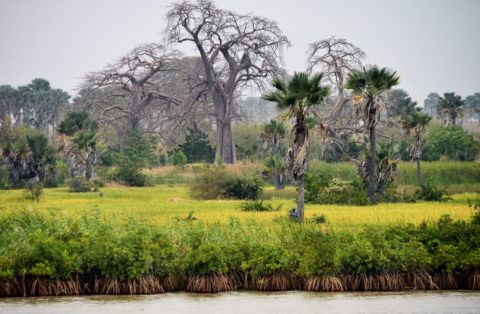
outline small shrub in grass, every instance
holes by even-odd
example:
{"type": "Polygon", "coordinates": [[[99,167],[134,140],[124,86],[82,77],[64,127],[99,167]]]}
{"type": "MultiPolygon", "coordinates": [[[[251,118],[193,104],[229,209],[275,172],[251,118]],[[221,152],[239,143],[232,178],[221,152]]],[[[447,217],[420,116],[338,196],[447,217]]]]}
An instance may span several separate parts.
{"type": "Polygon", "coordinates": [[[193,197],[201,199],[217,199],[221,198],[244,199],[248,199],[252,200],[260,198],[263,193],[263,183],[259,177],[254,175],[246,176],[240,176],[227,172],[224,167],[215,167],[200,174],[196,177],[191,185],[191,193],[193,197]]]}
{"type": "Polygon", "coordinates": [[[351,180],[343,180],[338,178],[334,178],[327,182],[324,178],[317,176],[316,178],[310,177],[310,179],[306,181],[306,195],[308,194],[308,198],[305,199],[309,202],[321,204],[336,204],[359,205],[368,205],[368,200],[367,195],[363,186],[359,180],[349,181],[351,180]]]}
{"type": "Polygon", "coordinates": [[[224,195],[226,198],[243,199],[255,200],[261,197],[263,193],[263,183],[261,179],[257,176],[253,175],[247,176],[232,176],[226,183],[224,190],[224,195]]]}
{"type": "Polygon", "coordinates": [[[325,215],[323,214],[319,214],[321,215],[316,215],[312,217],[312,222],[316,224],[325,224],[327,221],[327,219],[325,215]]]}
{"type": "Polygon", "coordinates": [[[226,171],[223,167],[213,167],[213,168],[198,175],[196,177],[190,186],[191,190],[191,194],[194,198],[201,199],[216,199],[223,198],[225,193],[225,187],[227,183],[232,175],[226,171]]]}
{"type": "Polygon", "coordinates": [[[420,185],[420,190],[415,191],[415,197],[417,200],[432,201],[444,201],[449,199],[445,197],[446,191],[443,189],[438,188],[437,186],[429,182],[426,182],[422,185],[420,185]]]}
{"type": "Polygon", "coordinates": [[[77,176],[70,179],[69,183],[69,187],[71,192],[79,193],[84,192],[89,192],[91,188],[90,183],[85,177],[81,176],[77,176]]]}
{"type": "Polygon", "coordinates": [[[174,151],[171,157],[172,164],[175,166],[179,167],[183,167],[185,166],[187,162],[187,158],[184,153],[184,152],[180,150],[175,150],[177,151],[174,151]]]}
{"type": "Polygon", "coordinates": [[[262,200],[258,200],[248,201],[241,204],[240,209],[244,211],[256,211],[260,212],[271,211],[279,211],[283,205],[283,204],[278,205],[280,206],[274,207],[270,204],[269,203],[265,204],[263,198],[262,200]]]}
{"type": "Polygon", "coordinates": [[[115,179],[116,181],[129,186],[135,186],[140,187],[148,185],[147,176],[141,172],[141,169],[138,164],[127,159],[125,159],[118,163],[118,166],[115,172],[115,179]]]}
{"type": "Polygon", "coordinates": [[[43,184],[39,182],[34,182],[30,181],[26,183],[25,188],[27,192],[28,198],[32,200],[37,202],[39,201],[41,196],[43,193],[43,184]]]}

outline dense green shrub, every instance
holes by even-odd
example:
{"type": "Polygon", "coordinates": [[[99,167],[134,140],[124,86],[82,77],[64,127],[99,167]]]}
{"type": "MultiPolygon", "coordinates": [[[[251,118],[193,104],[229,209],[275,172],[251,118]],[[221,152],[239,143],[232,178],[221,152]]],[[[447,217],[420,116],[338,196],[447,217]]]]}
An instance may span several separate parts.
{"type": "Polygon", "coordinates": [[[130,186],[135,186],[140,187],[148,185],[147,177],[143,172],[142,174],[141,168],[139,164],[129,160],[130,159],[122,158],[117,163],[117,167],[114,173],[114,177],[117,182],[130,186]]]}
{"type": "Polygon", "coordinates": [[[236,199],[257,199],[261,197],[263,192],[263,183],[259,177],[255,175],[250,175],[240,176],[230,173],[221,167],[215,167],[198,175],[191,185],[191,193],[193,197],[203,199],[233,198],[236,199]]]}
{"type": "Polygon", "coordinates": [[[174,166],[183,167],[185,166],[187,162],[187,158],[183,152],[184,151],[179,150],[175,150],[177,151],[174,151],[171,157],[171,161],[174,166]]]}
{"type": "Polygon", "coordinates": [[[28,198],[34,201],[39,201],[41,196],[43,193],[43,184],[39,182],[34,182],[29,180],[25,185],[25,188],[27,192],[28,198]]]}
{"type": "Polygon", "coordinates": [[[232,176],[227,181],[224,187],[224,195],[226,198],[255,200],[261,197],[263,192],[263,183],[261,179],[257,176],[253,175],[247,175],[245,176],[232,176]]]}
{"type": "Polygon", "coordinates": [[[343,180],[338,178],[331,178],[329,174],[325,172],[319,172],[314,174],[310,174],[306,176],[306,180],[305,189],[306,189],[305,198],[306,202],[325,204],[339,204],[362,205],[368,205],[368,198],[362,183],[358,178],[356,180],[352,181],[343,180]]]}
{"type": "Polygon", "coordinates": [[[271,211],[279,211],[283,204],[278,205],[280,206],[274,207],[270,204],[264,204],[264,200],[262,199],[263,200],[258,200],[248,201],[241,204],[240,209],[244,211],[256,211],[260,212],[271,211]]]}
{"type": "Polygon", "coordinates": [[[414,196],[417,200],[432,201],[441,201],[446,200],[445,195],[446,193],[444,189],[441,189],[434,185],[428,181],[427,181],[422,185],[420,185],[420,190],[416,191],[414,196]]]}
{"type": "Polygon", "coordinates": [[[71,192],[79,193],[82,192],[89,192],[91,188],[90,183],[85,177],[81,176],[76,176],[69,180],[69,187],[71,192]]]}
{"type": "Polygon", "coordinates": [[[480,152],[480,145],[470,133],[466,131],[460,126],[437,126],[431,128],[425,138],[425,142],[422,155],[422,159],[428,161],[440,160],[441,156],[447,156],[449,160],[470,161],[474,161],[480,152]]]}
{"type": "Polygon", "coordinates": [[[186,161],[189,163],[200,162],[204,162],[213,163],[215,156],[215,150],[210,144],[207,134],[200,131],[196,132],[190,129],[187,135],[184,143],[179,145],[178,150],[183,152],[186,157],[186,161]]]}
{"type": "Polygon", "coordinates": [[[214,274],[237,275],[239,279],[283,274],[304,277],[313,276],[383,274],[395,273],[408,275],[423,272],[434,274],[450,273],[463,275],[465,271],[474,271],[480,268],[480,225],[472,222],[455,221],[446,215],[434,224],[381,226],[367,227],[360,231],[336,232],[315,224],[293,224],[283,220],[268,226],[251,222],[242,224],[236,219],[232,219],[226,224],[205,225],[200,222],[182,221],[158,225],[133,217],[126,219],[105,218],[98,210],[88,212],[77,218],[66,218],[59,215],[48,215],[26,210],[0,215],[0,287],[8,279],[28,280],[39,277],[43,279],[100,278],[126,280],[139,279],[150,276],[183,278],[187,275],[200,276],[214,274]]]}

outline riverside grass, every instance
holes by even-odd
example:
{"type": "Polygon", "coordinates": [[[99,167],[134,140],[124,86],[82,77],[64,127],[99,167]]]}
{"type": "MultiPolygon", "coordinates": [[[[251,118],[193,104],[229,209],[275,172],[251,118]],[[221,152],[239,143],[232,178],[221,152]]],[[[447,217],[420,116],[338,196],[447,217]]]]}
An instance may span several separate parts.
{"type": "MultiPolygon", "coordinates": [[[[69,217],[79,217],[84,211],[99,208],[105,217],[126,217],[137,216],[153,223],[168,223],[188,216],[191,211],[198,221],[208,223],[226,223],[233,217],[244,223],[253,220],[259,223],[268,224],[275,220],[286,216],[289,209],[295,206],[294,198],[296,193],[294,187],[288,187],[284,190],[277,191],[271,186],[265,187],[265,196],[271,199],[264,201],[275,208],[283,204],[281,211],[265,212],[246,212],[239,209],[244,201],[234,200],[214,200],[206,201],[190,198],[189,186],[185,185],[157,185],[159,186],[138,188],[128,187],[110,187],[102,188],[103,198],[97,192],[77,193],[69,192],[67,188],[45,189],[40,202],[33,202],[25,198],[25,192],[21,190],[0,190],[0,216],[25,209],[42,213],[52,213],[69,217]]],[[[455,220],[466,219],[470,216],[472,211],[468,206],[468,200],[476,196],[472,193],[465,193],[452,196],[452,201],[439,203],[429,202],[380,204],[371,206],[324,205],[306,204],[306,219],[325,214],[327,218],[329,228],[337,230],[352,230],[373,224],[383,225],[409,223],[418,224],[424,221],[431,222],[448,213],[455,220]]]]}
{"type": "Polygon", "coordinates": [[[437,221],[416,226],[409,224],[390,226],[366,226],[356,232],[335,232],[322,225],[310,223],[301,224],[284,218],[269,224],[259,224],[254,221],[244,223],[232,218],[226,224],[183,221],[155,224],[137,216],[127,219],[105,218],[99,210],[85,212],[76,218],[24,210],[0,216],[0,296],[72,295],[95,294],[147,294],[171,291],[187,291],[201,293],[213,293],[238,289],[266,291],[300,290],[313,291],[390,291],[414,289],[480,289],[480,216],[477,212],[470,221],[455,221],[445,215],[437,221]]]}

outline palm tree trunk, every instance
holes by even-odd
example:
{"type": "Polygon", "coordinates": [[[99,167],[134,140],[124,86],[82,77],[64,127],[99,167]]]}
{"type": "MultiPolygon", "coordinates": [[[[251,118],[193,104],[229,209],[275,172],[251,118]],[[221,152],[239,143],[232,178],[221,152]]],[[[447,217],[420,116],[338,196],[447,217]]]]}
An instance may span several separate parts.
{"type": "Polygon", "coordinates": [[[420,158],[416,158],[417,168],[417,174],[418,180],[420,185],[424,185],[424,181],[423,177],[421,173],[421,162],[420,158]]]}
{"type": "Polygon", "coordinates": [[[369,133],[370,141],[370,145],[369,154],[370,152],[369,161],[369,165],[368,169],[369,173],[369,177],[368,196],[371,204],[375,204],[375,187],[376,165],[376,128],[373,124],[373,126],[370,126],[369,133]]]}
{"type": "Polygon", "coordinates": [[[302,222],[304,222],[304,187],[305,183],[304,178],[304,174],[301,174],[298,178],[298,199],[297,203],[298,219],[302,222]]]}

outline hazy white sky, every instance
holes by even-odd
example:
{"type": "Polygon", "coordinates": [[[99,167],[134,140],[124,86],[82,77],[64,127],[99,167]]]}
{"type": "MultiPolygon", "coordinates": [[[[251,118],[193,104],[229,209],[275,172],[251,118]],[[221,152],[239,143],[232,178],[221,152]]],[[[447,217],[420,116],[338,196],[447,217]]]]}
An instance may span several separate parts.
{"type": "MultiPolygon", "coordinates": [[[[276,20],[292,43],[286,54],[286,66],[290,72],[304,70],[308,43],[333,36],[345,38],[367,52],[367,63],[390,67],[401,75],[401,87],[408,91],[420,104],[429,92],[435,91],[440,93],[454,91],[464,96],[480,91],[480,0],[400,0],[396,1],[378,0],[345,0],[341,1],[325,0],[216,0],[217,6],[243,13],[249,12],[276,20]]],[[[48,79],[53,85],[73,93],[86,72],[99,69],[139,44],[161,40],[167,7],[174,0],[0,0],[0,84],[21,85],[29,83],[33,78],[40,77],[48,79]]]]}

